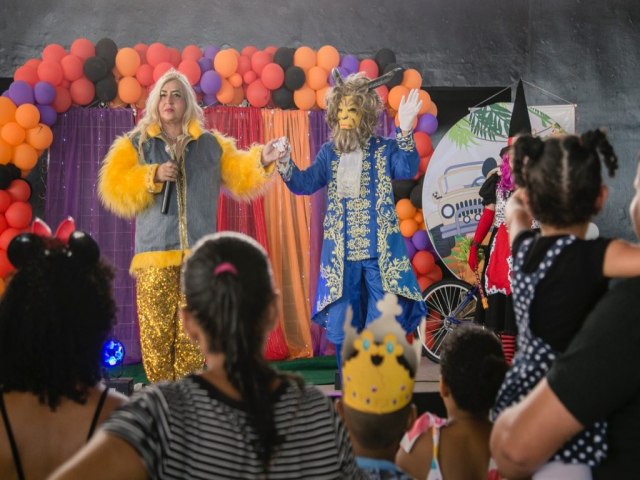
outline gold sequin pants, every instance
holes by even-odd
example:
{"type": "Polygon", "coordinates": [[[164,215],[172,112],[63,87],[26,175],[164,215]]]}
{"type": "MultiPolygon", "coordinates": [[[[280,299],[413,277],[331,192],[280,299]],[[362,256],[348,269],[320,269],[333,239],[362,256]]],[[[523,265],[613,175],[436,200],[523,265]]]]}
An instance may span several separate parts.
{"type": "Polygon", "coordinates": [[[135,271],[137,294],[137,304],[143,365],[148,380],[153,383],[166,380],[171,381],[202,369],[204,364],[204,358],[197,345],[193,343],[185,333],[181,323],[179,311],[183,298],[180,288],[180,266],[160,267],[147,267],[135,271]]]}

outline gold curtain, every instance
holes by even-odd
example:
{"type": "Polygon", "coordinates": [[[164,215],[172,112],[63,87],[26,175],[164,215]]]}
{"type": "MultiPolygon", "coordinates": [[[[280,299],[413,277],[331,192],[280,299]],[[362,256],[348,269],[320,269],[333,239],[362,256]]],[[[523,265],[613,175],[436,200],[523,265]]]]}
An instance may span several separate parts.
{"type": "MultiPolygon", "coordinates": [[[[289,350],[290,358],[313,357],[313,351],[310,328],[309,267],[310,249],[309,234],[311,209],[309,196],[298,196],[291,193],[279,177],[264,197],[264,206],[270,257],[276,283],[281,289],[281,324],[289,350]]],[[[283,136],[288,137],[292,150],[292,157],[300,169],[306,169],[310,164],[309,121],[307,112],[296,110],[272,110],[262,109],[264,141],[283,136]]]]}

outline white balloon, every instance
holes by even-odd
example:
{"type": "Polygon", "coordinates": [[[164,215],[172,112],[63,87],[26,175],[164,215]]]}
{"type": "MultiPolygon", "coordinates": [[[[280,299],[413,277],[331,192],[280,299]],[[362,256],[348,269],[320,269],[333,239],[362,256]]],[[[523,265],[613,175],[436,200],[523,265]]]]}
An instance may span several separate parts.
{"type": "Polygon", "coordinates": [[[595,223],[591,222],[590,221],[585,237],[587,240],[599,238],[599,231],[598,227],[595,223]]]}

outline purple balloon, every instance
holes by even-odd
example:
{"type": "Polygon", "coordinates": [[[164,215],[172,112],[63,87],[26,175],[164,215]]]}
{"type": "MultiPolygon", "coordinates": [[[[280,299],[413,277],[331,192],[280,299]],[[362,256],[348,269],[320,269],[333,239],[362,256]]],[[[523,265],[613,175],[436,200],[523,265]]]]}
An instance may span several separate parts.
{"type": "Polygon", "coordinates": [[[358,58],[354,55],[345,55],[342,60],[340,65],[347,70],[349,74],[358,72],[359,66],[359,62],[358,58]]]}
{"type": "Polygon", "coordinates": [[[27,82],[18,80],[11,83],[9,87],[9,98],[13,101],[16,106],[29,103],[30,104],[35,104],[34,100],[33,89],[27,82]]]}
{"type": "Polygon", "coordinates": [[[4,97],[10,98],[9,93],[8,89],[7,91],[6,89],[2,94],[3,98],[4,97]]]}
{"type": "Polygon", "coordinates": [[[201,86],[198,84],[197,84],[193,86],[193,88],[196,94],[202,94],[203,92],[201,86]]]}
{"type": "Polygon", "coordinates": [[[212,60],[214,59],[216,54],[221,50],[217,47],[212,45],[207,45],[204,50],[204,57],[205,57],[212,60]]]}
{"type": "Polygon", "coordinates": [[[198,59],[198,63],[200,67],[201,72],[204,73],[213,69],[213,64],[212,59],[206,57],[202,57],[198,59]]]}
{"type": "MultiPolygon", "coordinates": [[[[343,79],[350,74],[349,73],[344,67],[343,67],[340,66],[336,68],[340,73],[340,74],[343,79]]],[[[328,81],[330,85],[330,86],[334,86],[335,84],[333,77],[330,72],[328,76],[328,81]]]]}
{"type": "Polygon", "coordinates": [[[36,104],[37,107],[40,113],[40,122],[50,127],[54,125],[57,119],[57,114],[54,108],[50,105],[46,105],[36,104]]]}
{"type": "Polygon", "coordinates": [[[412,243],[417,250],[426,250],[430,244],[428,235],[426,230],[417,230],[412,237],[411,240],[412,243]]]}
{"type": "Polygon", "coordinates": [[[203,101],[204,105],[209,106],[217,104],[218,102],[217,98],[215,94],[205,94],[203,97],[203,101]]]}
{"type": "Polygon", "coordinates": [[[35,100],[38,104],[47,105],[52,104],[55,99],[56,91],[54,87],[49,83],[45,81],[40,81],[35,84],[34,90],[34,96],[35,100]]]}
{"type": "Polygon", "coordinates": [[[429,135],[435,133],[438,127],[438,122],[437,118],[433,115],[428,113],[425,113],[418,118],[418,122],[415,130],[423,132],[429,135]]]}
{"type": "Polygon", "coordinates": [[[411,239],[404,237],[403,237],[409,259],[412,260],[415,255],[418,252],[413,244],[411,239]]]}
{"type": "Polygon", "coordinates": [[[200,85],[204,94],[215,94],[221,89],[222,80],[219,74],[213,70],[209,70],[203,74],[200,81],[200,85]]]}

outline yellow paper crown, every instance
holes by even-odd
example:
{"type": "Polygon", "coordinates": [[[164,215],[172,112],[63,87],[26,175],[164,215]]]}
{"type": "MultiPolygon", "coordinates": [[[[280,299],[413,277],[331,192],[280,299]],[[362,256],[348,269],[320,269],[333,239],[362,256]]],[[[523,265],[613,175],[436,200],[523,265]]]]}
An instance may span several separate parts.
{"type": "Polygon", "coordinates": [[[376,304],[381,316],[373,322],[359,335],[351,325],[350,311],[345,322],[346,336],[343,349],[343,400],[346,405],[358,411],[377,414],[391,413],[399,410],[411,402],[414,384],[414,379],[419,357],[415,346],[419,347],[419,342],[415,342],[416,346],[409,345],[404,331],[395,318],[403,312],[394,294],[388,294],[376,304]],[[411,372],[399,359],[410,366],[411,372]]]}

